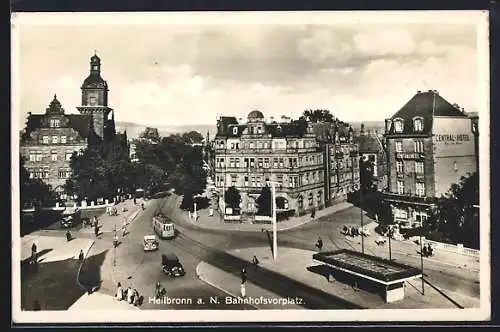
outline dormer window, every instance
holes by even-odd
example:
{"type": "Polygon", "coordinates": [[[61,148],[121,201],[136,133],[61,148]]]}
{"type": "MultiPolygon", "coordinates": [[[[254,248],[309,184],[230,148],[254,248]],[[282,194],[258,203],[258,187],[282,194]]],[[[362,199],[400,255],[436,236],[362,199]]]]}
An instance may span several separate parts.
{"type": "Polygon", "coordinates": [[[394,124],[395,132],[399,133],[403,132],[403,120],[399,119],[398,119],[394,121],[394,124]]]}
{"type": "Polygon", "coordinates": [[[50,127],[55,128],[59,127],[60,125],[60,120],[58,119],[50,119],[50,127]]]}
{"type": "Polygon", "coordinates": [[[262,128],[261,127],[257,127],[257,133],[260,134],[262,133],[262,128]]]}
{"type": "Polygon", "coordinates": [[[233,134],[236,135],[238,134],[238,127],[233,127],[233,134]]]}
{"type": "Polygon", "coordinates": [[[414,119],[413,120],[413,124],[414,130],[415,132],[419,132],[423,131],[423,119],[421,118],[416,118],[414,119]]]}

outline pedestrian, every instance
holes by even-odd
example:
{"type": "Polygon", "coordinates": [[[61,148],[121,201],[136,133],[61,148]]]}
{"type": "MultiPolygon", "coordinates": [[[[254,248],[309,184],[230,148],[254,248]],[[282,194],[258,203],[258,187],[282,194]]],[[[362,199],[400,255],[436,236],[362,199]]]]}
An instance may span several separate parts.
{"type": "Polygon", "coordinates": [[[323,246],[323,242],[320,236],[319,235],[317,242],[317,244],[316,245],[319,250],[320,251],[321,251],[323,246]]]}
{"type": "Polygon", "coordinates": [[[138,306],[139,305],[139,301],[140,297],[138,292],[137,289],[134,289],[134,297],[133,304],[134,306],[138,306]]]}
{"type": "Polygon", "coordinates": [[[84,258],[84,253],[82,249],[81,248],[78,258],[80,262],[82,262],[84,258]]]}
{"type": "Polygon", "coordinates": [[[242,282],[240,288],[240,290],[242,298],[245,298],[246,294],[246,289],[245,284],[246,283],[242,282]]]}
{"type": "Polygon", "coordinates": [[[33,310],[35,311],[39,311],[41,310],[41,306],[38,300],[34,300],[33,305],[33,310]]]}
{"type": "Polygon", "coordinates": [[[136,205],[136,199],[134,196],[133,200],[133,204],[136,205]]]}
{"type": "Polygon", "coordinates": [[[66,233],[66,237],[68,242],[72,240],[72,237],[70,232],[68,230],[66,233]]]}
{"type": "Polygon", "coordinates": [[[127,289],[127,302],[130,304],[132,304],[133,295],[133,291],[130,286],[127,289]]]}
{"type": "Polygon", "coordinates": [[[252,259],[252,261],[254,268],[258,268],[257,267],[259,263],[259,261],[255,255],[254,255],[252,259]]]}
{"type": "Polygon", "coordinates": [[[32,256],[33,257],[35,257],[36,256],[37,248],[36,244],[34,242],[31,248],[32,256]]]}
{"type": "Polygon", "coordinates": [[[316,212],[314,208],[313,207],[311,214],[311,218],[314,218],[315,216],[315,212],[316,212]]]}
{"type": "Polygon", "coordinates": [[[241,273],[241,281],[243,285],[247,280],[247,274],[245,266],[243,266],[241,273]]]}
{"type": "Polygon", "coordinates": [[[122,237],[124,237],[127,233],[127,229],[125,224],[122,228],[122,237]]]}
{"type": "Polygon", "coordinates": [[[116,296],[115,294],[116,299],[120,301],[123,300],[124,297],[123,290],[122,286],[120,282],[117,283],[117,287],[116,296]]]}

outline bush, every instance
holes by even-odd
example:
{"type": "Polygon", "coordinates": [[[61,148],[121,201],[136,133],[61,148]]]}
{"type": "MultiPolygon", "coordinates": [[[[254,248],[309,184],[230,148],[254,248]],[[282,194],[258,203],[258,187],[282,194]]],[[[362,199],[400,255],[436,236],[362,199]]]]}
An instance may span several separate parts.
{"type": "Polygon", "coordinates": [[[197,205],[197,210],[205,209],[209,207],[210,203],[210,200],[206,197],[196,197],[195,196],[194,201],[197,205]]]}

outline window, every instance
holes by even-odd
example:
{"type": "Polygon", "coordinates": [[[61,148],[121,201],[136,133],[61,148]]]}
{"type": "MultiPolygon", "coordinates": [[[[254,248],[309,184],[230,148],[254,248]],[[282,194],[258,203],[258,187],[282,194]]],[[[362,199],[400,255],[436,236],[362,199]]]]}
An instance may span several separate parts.
{"type": "Polygon", "coordinates": [[[402,142],[400,141],[396,141],[395,144],[395,148],[396,152],[402,152],[403,148],[402,150],[402,142]]]}
{"type": "Polygon", "coordinates": [[[256,187],[256,181],[255,177],[251,177],[252,187],[256,187]]]}
{"type": "Polygon", "coordinates": [[[247,187],[249,186],[249,178],[248,176],[244,176],[244,186],[247,187]]]}
{"type": "Polygon", "coordinates": [[[53,144],[57,144],[59,139],[58,136],[52,136],[52,142],[53,144]]]}
{"type": "Polygon", "coordinates": [[[250,158],[250,167],[253,168],[255,167],[255,159],[254,158],[250,158]]]}
{"type": "Polygon", "coordinates": [[[270,166],[270,159],[268,158],[264,158],[264,166],[265,168],[269,168],[270,166]]]}
{"type": "Polygon", "coordinates": [[[51,119],[50,122],[50,127],[55,128],[59,127],[60,125],[60,120],[58,119],[51,119]]]}
{"type": "Polygon", "coordinates": [[[273,158],[273,166],[274,168],[278,168],[278,158],[273,158]]]}
{"type": "Polygon", "coordinates": [[[415,141],[414,142],[415,152],[418,153],[423,153],[424,151],[424,142],[422,141],[417,141],[419,140],[415,141]]]}
{"type": "Polygon", "coordinates": [[[249,167],[249,158],[244,158],[244,167],[247,168],[249,167]]]}
{"type": "Polygon", "coordinates": [[[263,158],[258,158],[258,168],[262,168],[263,166],[263,158]]]}
{"type": "Polygon", "coordinates": [[[405,210],[399,209],[395,209],[395,218],[399,219],[403,219],[406,220],[407,218],[407,211],[405,210]]]}
{"type": "Polygon", "coordinates": [[[234,135],[237,135],[238,133],[238,127],[233,127],[232,130],[234,135]]]}
{"type": "Polygon", "coordinates": [[[253,149],[255,147],[255,143],[254,142],[250,142],[250,149],[253,149]]]}
{"type": "Polygon", "coordinates": [[[234,149],[235,147],[235,143],[231,143],[231,147],[229,148],[234,149]]]}
{"type": "Polygon", "coordinates": [[[416,185],[416,195],[420,197],[426,196],[425,195],[425,184],[421,182],[417,182],[416,185]]]}
{"type": "Polygon", "coordinates": [[[397,188],[398,194],[404,194],[404,182],[402,181],[397,181],[397,188]]]}
{"type": "Polygon", "coordinates": [[[419,161],[416,161],[415,164],[415,172],[420,174],[424,173],[424,163],[419,161]]]}
{"type": "Polygon", "coordinates": [[[257,127],[257,133],[260,134],[262,133],[262,128],[261,127],[257,127]]]}
{"type": "Polygon", "coordinates": [[[230,158],[230,167],[233,168],[235,167],[235,159],[234,158],[230,158]]]}
{"type": "Polygon", "coordinates": [[[400,133],[403,131],[403,121],[400,119],[394,121],[395,128],[395,132],[400,133]]]}
{"type": "Polygon", "coordinates": [[[60,170],[59,171],[59,178],[69,178],[71,176],[71,172],[70,170],[62,169],[60,170]]]}
{"type": "Polygon", "coordinates": [[[237,184],[237,175],[231,175],[231,186],[236,186],[237,184]]]}
{"type": "Polygon", "coordinates": [[[240,159],[238,158],[235,159],[235,164],[236,168],[239,168],[240,166],[240,159]]]}
{"type": "Polygon", "coordinates": [[[415,118],[413,121],[414,131],[419,132],[423,131],[423,119],[421,118],[415,118]]]}
{"type": "Polygon", "coordinates": [[[280,175],[278,176],[277,177],[278,187],[281,189],[283,185],[283,177],[284,176],[280,175]]]}
{"type": "Polygon", "coordinates": [[[58,160],[58,156],[56,152],[55,154],[54,151],[51,155],[51,159],[52,161],[56,161],[58,160]]]}
{"type": "Polygon", "coordinates": [[[30,154],[29,156],[29,160],[32,161],[36,161],[36,155],[34,154],[30,154]]]}
{"type": "Polygon", "coordinates": [[[259,175],[257,178],[256,176],[256,181],[257,187],[261,187],[262,185],[262,179],[259,175]]]}
{"type": "Polygon", "coordinates": [[[66,144],[67,140],[66,136],[61,136],[61,140],[60,138],[61,143],[66,144]]]}
{"type": "Polygon", "coordinates": [[[402,161],[398,160],[396,163],[397,174],[398,173],[403,173],[404,169],[403,171],[404,166],[402,161]]]}
{"type": "Polygon", "coordinates": [[[49,142],[49,137],[47,136],[43,136],[43,144],[48,144],[49,142]]]}
{"type": "Polygon", "coordinates": [[[284,167],[284,158],[279,158],[279,167],[282,168],[284,167]]]}
{"type": "Polygon", "coordinates": [[[70,152],[66,153],[66,159],[65,157],[66,161],[70,161],[72,156],[72,154],[73,153],[70,152]]]}
{"type": "Polygon", "coordinates": [[[43,161],[43,155],[41,153],[37,153],[39,154],[36,154],[36,161],[38,162],[43,161]]]}

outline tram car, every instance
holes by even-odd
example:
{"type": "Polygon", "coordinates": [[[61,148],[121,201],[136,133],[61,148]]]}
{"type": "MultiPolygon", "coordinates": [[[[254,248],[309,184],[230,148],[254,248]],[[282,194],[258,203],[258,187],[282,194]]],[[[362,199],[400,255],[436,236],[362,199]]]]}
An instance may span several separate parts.
{"type": "Polygon", "coordinates": [[[152,221],[153,225],[153,228],[155,232],[160,238],[167,239],[171,239],[175,237],[175,224],[168,218],[164,215],[162,214],[158,214],[154,216],[153,217],[152,221]]]}

